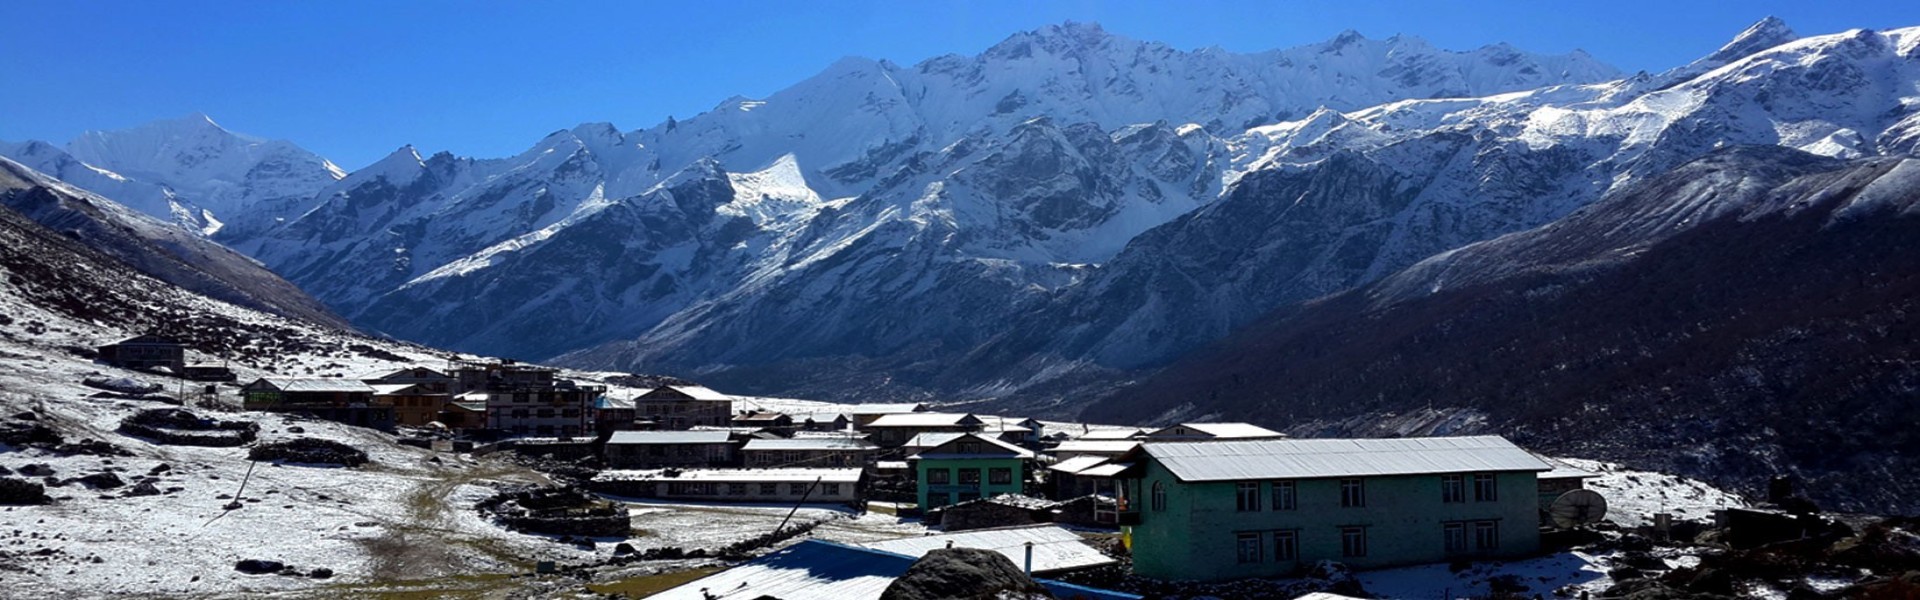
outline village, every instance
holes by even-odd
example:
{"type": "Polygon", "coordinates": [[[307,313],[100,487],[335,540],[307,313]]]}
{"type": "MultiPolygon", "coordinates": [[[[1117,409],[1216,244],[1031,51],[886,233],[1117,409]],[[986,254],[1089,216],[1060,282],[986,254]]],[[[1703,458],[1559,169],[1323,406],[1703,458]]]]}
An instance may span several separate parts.
{"type": "MultiPolygon", "coordinates": [[[[710,556],[729,566],[669,574],[643,592],[659,598],[876,598],[934,551],[973,548],[1005,559],[987,559],[1059,598],[1181,597],[1195,590],[1245,589],[1248,581],[1284,582],[1247,597],[1369,597],[1355,572],[1536,559],[1575,545],[1622,535],[1600,487],[1587,484],[1600,473],[1528,451],[1498,436],[1299,439],[1250,423],[1192,422],[1148,428],[1052,422],[1026,418],[943,411],[926,403],[838,405],[738,397],[670,377],[615,386],[570,380],[557,369],[508,361],[456,360],[343,377],[261,377],[242,382],[223,365],[187,359],[195,353],[178,341],[148,334],[97,347],[97,364],[173,378],[185,407],[223,413],[281,413],[391,433],[395,444],[466,456],[505,455],[547,472],[555,485],[502,490],[472,507],[501,527],[577,546],[617,545],[611,564],[710,556]],[[770,509],[788,517],[721,548],[650,547],[642,551],[627,543],[639,528],[634,515],[664,510],[770,509]],[[859,543],[818,539],[803,524],[787,525],[802,507],[874,516],[889,523],[859,543]]],[[[1804,534],[1809,527],[1787,511],[1731,506],[1714,515],[1648,514],[1639,527],[1650,537],[1703,526],[1697,519],[1744,522],[1758,543],[1804,534]]],[[[151,439],[181,438],[190,443],[246,443],[252,438],[216,419],[168,414],[122,427],[151,439]]],[[[299,460],[320,463],[338,460],[322,446],[299,460]]],[[[582,566],[542,563],[539,570],[555,577],[582,566]]],[[[149,388],[101,392],[134,397],[159,391],[149,388]]],[[[132,384],[101,381],[88,384],[108,390],[132,384]]]]}

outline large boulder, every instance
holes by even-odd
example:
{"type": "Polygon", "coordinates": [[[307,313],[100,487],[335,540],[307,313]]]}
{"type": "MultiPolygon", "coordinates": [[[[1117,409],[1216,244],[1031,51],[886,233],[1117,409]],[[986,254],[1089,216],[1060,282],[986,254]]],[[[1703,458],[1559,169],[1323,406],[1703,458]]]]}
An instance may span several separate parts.
{"type": "Polygon", "coordinates": [[[50,499],[45,493],[45,489],[42,484],[11,477],[0,478],[0,505],[38,505],[50,503],[50,499]]]}
{"type": "Polygon", "coordinates": [[[1051,594],[1003,555],[989,550],[966,548],[948,548],[928,551],[882,593],[881,600],[990,600],[1009,597],[1034,598],[1054,598],[1051,594]]]}

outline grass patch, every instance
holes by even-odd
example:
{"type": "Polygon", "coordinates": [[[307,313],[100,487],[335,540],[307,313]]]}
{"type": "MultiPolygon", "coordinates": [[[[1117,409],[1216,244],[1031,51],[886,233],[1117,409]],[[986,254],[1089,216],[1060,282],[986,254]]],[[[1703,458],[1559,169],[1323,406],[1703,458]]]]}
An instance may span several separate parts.
{"type": "Polygon", "coordinates": [[[693,581],[723,570],[723,567],[702,567],[696,569],[643,576],[602,583],[587,584],[588,589],[596,593],[607,594],[623,594],[635,598],[643,598],[693,581]]]}

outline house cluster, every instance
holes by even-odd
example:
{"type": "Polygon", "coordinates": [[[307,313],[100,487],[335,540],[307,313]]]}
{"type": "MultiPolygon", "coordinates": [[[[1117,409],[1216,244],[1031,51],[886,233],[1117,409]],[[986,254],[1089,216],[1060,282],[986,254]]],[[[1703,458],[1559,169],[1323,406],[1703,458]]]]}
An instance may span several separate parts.
{"type": "Polygon", "coordinates": [[[127,369],[166,374],[194,381],[231,381],[235,379],[233,372],[224,364],[190,352],[185,343],[159,335],[147,334],[96,347],[97,359],[109,365],[127,369]]]}

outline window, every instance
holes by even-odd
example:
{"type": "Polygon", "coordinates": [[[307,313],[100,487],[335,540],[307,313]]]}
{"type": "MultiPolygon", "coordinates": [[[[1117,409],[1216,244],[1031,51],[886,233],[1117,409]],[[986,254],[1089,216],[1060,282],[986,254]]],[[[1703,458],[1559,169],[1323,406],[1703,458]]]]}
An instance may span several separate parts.
{"type": "Polygon", "coordinates": [[[978,485],[981,480],[981,473],[979,468],[962,468],[958,470],[959,483],[965,485],[978,485]]]}
{"type": "Polygon", "coordinates": [[[1273,481],[1272,486],[1272,510],[1278,511],[1297,510],[1297,489],[1294,481],[1273,481]]]}
{"type": "Polygon", "coordinates": [[[1490,473],[1482,473],[1473,475],[1473,482],[1475,501],[1480,502],[1492,502],[1497,501],[1497,487],[1495,475],[1490,473]]]}
{"type": "Polygon", "coordinates": [[[1341,489],[1341,507],[1346,508],[1364,507],[1366,503],[1365,487],[1363,479],[1352,478],[1350,479],[1342,479],[1340,483],[1341,489]]]}
{"type": "Polygon", "coordinates": [[[940,468],[938,469],[929,469],[927,472],[927,483],[934,485],[944,485],[950,483],[951,473],[950,469],[940,468]]]}
{"type": "Polygon", "coordinates": [[[989,483],[994,484],[1008,485],[1013,483],[1012,468],[1002,467],[1000,468],[991,468],[988,473],[989,477],[989,483]]]}
{"type": "Polygon", "coordinates": [[[1164,511],[1166,507],[1166,490],[1163,482],[1155,481],[1151,488],[1150,503],[1152,511],[1164,511]]]}
{"type": "Polygon", "coordinates": [[[1296,530],[1280,530],[1274,532],[1274,559],[1281,562],[1297,560],[1298,555],[1298,534],[1296,530]]]}
{"type": "Polygon", "coordinates": [[[836,483],[826,483],[822,485],[824,495],[838,495],[840,492],[840,484],[836,483]]]}
{"type": "Polygon", "coordinates": [[[1258,482],[1239,482],[1236,487],[1236,510],[1242,512],[1256,512],[1260,510],[1259,487],[1258,482]]]}
{"type": "Polygon", "coordinates": [[[807,492],[808,484],[796,482],[789,484],[789,494],[794,495],[802,495],[807,492]]]}
{"type": "Polygon", "coordinates": [[[962,442],[959,446],[959,452],[963,454],[975,454],[979,453],[979,446],[977,442],[962,442]]]}
{"type": "Polygon", "coordinates": [[[982,495],[978,492],[960,492],[957,497],[958,502],[966,502],[980,499],[982,495]]]}
{"type": "Polygon", "coordinates": [[[1465,490],[1464,475],[1441,475],[1442,503],[1458,503],[1465,502],[1465,490]]]}
{"type": "Polygon", "coordinates": [[[747,485],[744,483],[730,483],[728,491],[729,495],[747,495],[747,485]]]}
{"type": "Polygon", "coordinates": [[[1367,545],[1365,528],[1361,527],[1341,527],[1342,557],[1366,557],[1367,545]]]}
{"type": "Polygon", "coordinates": [[[1479,521],[1474,523],[1474,541],[1475,549],[1479,551],[1493,551],[1499,548],[1498,522],[1494,521],[1479,521]]]}
{"type": "Polygon", "coordinates": [[[950,504],[950,495],[945,492],[930,492],[928,495],[927,506],[924,508],[934,508],[950,504]]]}
{"type": "Polygon", "coordinates": [[[1236,546],[1238,562],[1242,564],[1262,562],[1261,549],[1261,535],[1256,532],[1253,533],[1236,533],[1236,546]]]}
{"type": "Polygon", "coordinates": [[[777,484],[773,483],[760,483],[760,495],[777,495],[777,484]]]}
{"type": "Polygon", "coordinates": [[[1465,524],[1458,522],[1443,523],[1443,533],[1445,552],[1449,554],[1459,554],[1467,552],[1468,544],[1465,524]]]}

